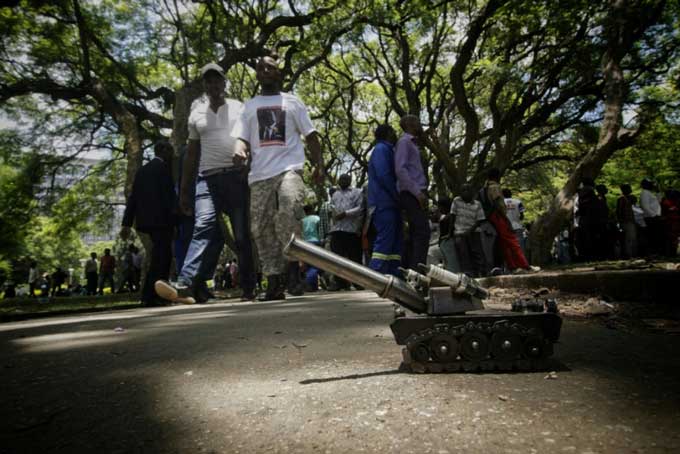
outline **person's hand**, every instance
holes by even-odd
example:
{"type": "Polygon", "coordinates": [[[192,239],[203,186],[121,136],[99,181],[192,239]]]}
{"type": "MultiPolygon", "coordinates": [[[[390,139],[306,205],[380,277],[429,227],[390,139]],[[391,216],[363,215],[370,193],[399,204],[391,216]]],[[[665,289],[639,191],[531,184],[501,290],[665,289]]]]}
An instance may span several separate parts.
{"type": "Polygon", "coordinates": [[[131,228],[128,226],[124,226],[121,228],[120,235],[121,239],[122,239],[125,241],[127,241],[130,236],[131,232],[131,228]]]}
{"type": "Polygon", "coordinates": [[[313,170],[312,175],[312,179],[315,184],[322,187],[325,179],[325,175],[323,169],[320,167],[315,167],[313,170]]]}
{"type": "Polygon", "coordinates": [[[186,216],[193,216],[193,206],[191,198],[183,192],[180,196],[179,207],[180,213],[186,216]]]}
{"type": "Polygon", "coordinates": [[[344,212],[342,212],[338,214],[334,217],[334,220],[341,220],[345,218],[346,216],[346,212],[342,211],[344,212]]]}
{"type": "Polygon", "coordinates": [[[246,165],[248,158],[248,156],[244,148],[238,147],[236,147],[233,158],[233,163],[234,165],[239,166],[246,165]]]}
{"type": "Polygon", "coordinates": [[[421,192],[417,197],[419,203],[422,209],[426,211],[428,207],[428,200],[427,195],[421,192]]]}

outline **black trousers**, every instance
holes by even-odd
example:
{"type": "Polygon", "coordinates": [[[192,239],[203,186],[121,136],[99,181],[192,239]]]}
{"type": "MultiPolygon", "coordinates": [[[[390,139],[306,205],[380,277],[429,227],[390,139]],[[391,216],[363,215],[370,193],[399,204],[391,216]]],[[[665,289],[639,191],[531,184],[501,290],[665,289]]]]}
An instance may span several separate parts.
{"type": "Polygon", "coordinates": [[[407,260],[404,264],[407,268],[415,270],[418,263],[427,264],[427,253],[429,248],[430,232],[429,222],[427,212],[423,209],[415,196],[406,190],[399,193],[400,205],[401,208],[405,214],[405,218],[408,223],[409,240],[406,244],[407,250],[405,251],[407,260]]]}
{"type": "Polygon", "coordinates": [[[147,303],[151,303],[160,298],[155,292],[154,285],[157,280],[168,280],[172,258],[171,244],[173,235],[172,229],[164,229],[147,232],[150,236],[152,244],[150,263],[142,291],[142,302],[147,303]]]}
{"type": "MultiPolygon", "coordinates": [[[[340,231],[335,231],[330,233],[331,237],[331,251],[341,256],[349,259],[357,263],[361,264],[362,252],[360,234],[340,231]]],[[[335,279],[339,288],[349,288],[350,284],[349,282],[336,276],[335,279]]]]}
{"type": "Polygon", "coordinates": [[[86,275],[87,285],[86,283],[87,294],[90,295],[96,295],[97,291],[98,281],[98,274],[95,270],[95,272],[87,272],[86,275]]]}
{"type": "Polygon", "coordinates": [[[479,232],[472,232],[465,235],[454,235],[455,246],[458,256],[461,271],[471,277],[482,277],[484,274],[484,257],[481,240],[481,236],[479,232]]]}

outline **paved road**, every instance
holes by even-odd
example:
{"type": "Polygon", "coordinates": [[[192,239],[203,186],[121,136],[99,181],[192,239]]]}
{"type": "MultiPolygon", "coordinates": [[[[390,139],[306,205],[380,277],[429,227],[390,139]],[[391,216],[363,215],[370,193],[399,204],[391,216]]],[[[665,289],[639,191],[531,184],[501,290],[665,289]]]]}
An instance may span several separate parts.
{"type": "Polygon", "coordinates": [[[416,375],[399,372],[400,348],[392,340],[388,325],[392,316],[391,303],[366,292],[298,297],[282,302],[246,304],[224,302],[202,306],[128,310],[94,315],[53,318],[0,325],[0,453],[74,452],[167,453],[312,453],[447,453],[544,452],[571,453],[680,452],[680,337],[652,333],[632,334],[607,329],[593,322],[566,321],[557,354],[561,363],[555,379],[545,379],[546,373],[416,375]]]}

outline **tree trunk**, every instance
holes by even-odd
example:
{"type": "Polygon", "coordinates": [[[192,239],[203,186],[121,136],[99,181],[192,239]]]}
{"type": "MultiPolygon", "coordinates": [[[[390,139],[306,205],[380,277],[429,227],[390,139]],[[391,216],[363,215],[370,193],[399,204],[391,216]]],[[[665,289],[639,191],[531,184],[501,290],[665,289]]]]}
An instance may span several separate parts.
{"type": "Polygon", "coordinates": [[[621,61],[630,51],[635,41],[650,24],[654,23],[654,17],[648,17],[646,23],[641,23],[638,16],[629,6],[627,0],[613,0],[611,4],[610,12],[604,30],[607,46],[602,62],[602,68],[604,79],[604,116],[597,145],[577,165],[575,169],[546,212],[535,222],[530,234],[531,262],[537,264],[547,263],[550,258],[550,250],[554,239],[572,215],[574,198],[579,184],[584,177],[597,178],[603,166],[615,151],[631,145],[641,130],[642,120],[636,131],[622,130],[622,112],[626,96],[627,86],[621,66],[621,61]]]}

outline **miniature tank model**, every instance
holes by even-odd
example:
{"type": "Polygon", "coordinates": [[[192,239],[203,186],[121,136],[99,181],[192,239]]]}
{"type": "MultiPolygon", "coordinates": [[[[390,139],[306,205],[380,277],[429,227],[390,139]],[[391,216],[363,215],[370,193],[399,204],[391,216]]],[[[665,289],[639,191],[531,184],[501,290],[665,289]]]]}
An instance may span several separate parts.
{"type": "Polygon", "coordinates": [[[381,297],[388,298],[418,315],[397,317],[390,326],[398,345],[403,345],[403,365],[415,372],[428,372],[514,370],[539,370],[547,368],[547,358],[553,354],[553,345],[559,338],[562,321],[553,302],[539,309],[540,304],[526,305],[513,305],[512,312],[486,311],[481,301],[489,296],[488,291],[466,275],[449,272],[439,267],[421,265],[419,271],[403,270],[407,281],[388,275],[382,274],[293,236],[283,252],[290,258],[302,261],[375,292],[381,297]]]}

